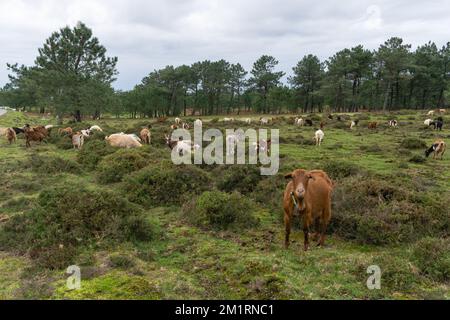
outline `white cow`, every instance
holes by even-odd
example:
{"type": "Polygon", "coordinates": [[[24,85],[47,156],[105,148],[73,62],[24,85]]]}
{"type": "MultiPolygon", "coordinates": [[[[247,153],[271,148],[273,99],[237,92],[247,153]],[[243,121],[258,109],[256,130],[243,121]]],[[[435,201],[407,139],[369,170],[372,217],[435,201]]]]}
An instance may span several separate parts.
{"type": "Polygon", "coordinates": [[[325,135],[323,131],[319,129],[320,130],[317,130],[315,134],[315,139],[316,145],[320,146],[324,138],[324,134],[325,135]]]}

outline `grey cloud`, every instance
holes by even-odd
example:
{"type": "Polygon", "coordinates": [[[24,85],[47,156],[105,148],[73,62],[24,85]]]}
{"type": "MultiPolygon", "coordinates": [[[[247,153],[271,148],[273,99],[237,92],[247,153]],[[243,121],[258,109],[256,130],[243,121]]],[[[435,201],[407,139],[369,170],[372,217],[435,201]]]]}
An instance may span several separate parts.
{"type": "Polygon", "coordinates": [[[9,0],[0,2],[0,87],[7,81],[6,62],[32,64],[37,53],[37,49],[52,32],[67,24],[73,25],[80,20],[88,24],[100,40],[108,49],[108,53],[119,57],[119,76],[115,86],[122,89],[130,89],[152,70],[169,65],[189,64],[204,59],[226,59],[232,62],[241,62],[248,70],[261,54],[273,54],[280,62],[280,68],[289,74],[292,68],[304,54],[314,53],[324,60],[344,47],[350,47],[362,44],[370,49],[375,49],[390,36],[399,36],[415,47],[431,40],[441,46],[448,41],[450,2],[441,0],[413,3],[405,0],[357,1],[301,1],[249,0],[245,1],[193,0],[152,1],[136,0],[129,1],[111,0],[9,0]]]}

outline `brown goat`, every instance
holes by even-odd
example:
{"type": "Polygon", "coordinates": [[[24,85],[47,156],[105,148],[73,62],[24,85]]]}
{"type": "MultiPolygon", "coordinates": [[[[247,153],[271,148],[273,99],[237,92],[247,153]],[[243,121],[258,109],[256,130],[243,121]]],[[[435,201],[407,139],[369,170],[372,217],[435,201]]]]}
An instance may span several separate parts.
{"type": "Polygon", "coordinates": [[[151,142],[151,134],[149,129],[145,128],[140,132],[140,137],[144,145],[145,144],[150,144],[151,142]]]}
{"type": "Polygon", "coordinates": [[[285,233],[285,247],[288,248],[290,243],[289,238],[291,230],[291,225],[294,215],[294,211],[298,211],[303,226],[304,238],[304,251],[308,250],[309,242],[309,234],[311,225],[315,224],[319,227],[317,231],[320,235],[319,246],[324,245],[325,239],[325,233],[329,222],[331,218],[331,195],[333,188],[333,184],[331,180],[325,172],[320,170],[307,171],[302,169],[298,169],[285,176],[286,179],[292,179],[287,185],[285,190],[283,203],[284,211],[285,233]]]}
{"type": "Polygon", "coordinates": [[[10,128],[8,128],[6,133],[6,137],[9,143],[10,144],[11,144],[16,141],[16,133],[14,129],[10,128]]]}
{"type": "Polygon", "coordinates": [[[371,129],[377,129],[378,123],[376,122],[371,122],[368,124],[368,128],[371,129]]]}
{"type": "Polygon", "coordinates": [[[25,126],[24,129],[24,133],[26,140],[26,147],[31,147],[31,141],[37,141],[42,142],[45,138],[46,137],[42,131],[38,129],[36,131],[36,128],[32,128],[29,126],[25,126]]]}
{"type": "Polygon", "coordinates": [[[68,127],[64,129],[60,128],[58,131],[59,134],[61,135],[65,135],[72,136],[73,134],[73,129],[70,127],[68,127]]]}

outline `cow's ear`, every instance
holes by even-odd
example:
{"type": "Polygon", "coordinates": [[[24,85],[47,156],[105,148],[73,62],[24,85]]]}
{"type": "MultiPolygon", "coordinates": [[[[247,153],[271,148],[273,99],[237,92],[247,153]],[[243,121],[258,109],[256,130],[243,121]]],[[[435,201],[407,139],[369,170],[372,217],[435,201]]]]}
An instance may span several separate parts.
{"type": "Polygon", "coordinates": [[[316,180],[315,179],[315,177],[310,173],[307,174],[308,179],[316,180]]]}
{"type": "Polygon", "coordinates": [[[285,175],[285,179],[292,179],[293,177],[292,173],[287,174],[285,175]]]}

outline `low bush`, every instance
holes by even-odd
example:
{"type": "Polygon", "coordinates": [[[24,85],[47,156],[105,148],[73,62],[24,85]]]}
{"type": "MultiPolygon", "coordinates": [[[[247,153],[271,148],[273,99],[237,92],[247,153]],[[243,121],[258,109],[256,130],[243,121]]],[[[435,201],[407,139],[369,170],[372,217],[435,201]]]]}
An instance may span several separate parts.
{"type": "Polygon", "coordinates": [[[216,229],[224,230],[232,228],[247,228],[252,227],[258,224],[258,220],[254,217],[253,213],[255,207],[252,201],[238,193],[229,194],[221,191],[209,191],[204,193],[196,199],[184,206],[183,211],[184,215],[194,224],[201,227],[212,227],[216,229]]]}
{"type": "Polygon", "coordinates": [[[30,252],[30,256],[38,265],[56,269],[70,265],[76,257],[80,247],[85,246],[100,245],[104,243],[127,241],[146,241],[152,238],[154,231],[153,227],[144,217],[141,209],[117,194],[104,190],[100,191],[90,190],[80,185],[66,186],[48,188],[41,192],[37,200],[37,207],[23,214],[14,215],[11,219],[2,226],[0,234],[0,250],[18,250],[22,252],[30,252]]]}
{"type": "Polygon", "coordinates": [[[360,174],[339,180],[339,186],[335,188],[333,195],[333,216],[329,229],[342,237],[362,243],[377,244],[401,243],[414,241],[428,235],[443,236],[448,233],[450,222],[450,213],[447,208],[442,206],[442,201],[446,202],[450,200],[448,196],[438,199],[432,193],[428,193],[424,188],[423,183],[412,183],[410,178],[373,176],[360,174]],[[397,183],[392,183],[394,178],[397,183]]]}
{"type": "Polygon", "coordinates": [[[330,178],[335,179],[340,179],[358,174],[360,171],[361,173],[361,168],[357,165],[353,163],[342,161],[337,161],[331,160],[329,161],[328,161],[323,165],[321,169],[325,171],[329,176],[330,178]]]}
{"type": "Polygon", "coordinates": [[[401,144],[402,147],[408,149],[419,149],[426,148],[427,146],[426,142],[420,139],[412,137],[413,138],[407,138],[402,141],[401,144]]]}
{"type": "Polygon", "coordinates": [[[98,176],[98,180],[102,183],[111,183],[120,182],[124,176],[135,171],[139,170],[143,168],[148,164],[148,160],[146,159],[145,154],[140,150],[124,149],[116,152],[112,154],[105,156],[99,163],[97,167],[98,176]]]}
{"type": "Polygon", "coordinates": [[[261,176],[260,169],[255,165],[235,165],[227,166],[223,165],[217,167],[212,173],[215,178],[215,182],[218,189],[222,191],[228,192],[237,191],[243,194],[247,194],[253,191],[260,180],[264,178],[261,176]]]}
{"type": "Polygon", "coordinates": [[[68,150],[73,148],[72,141],[70,137],[66,135],[63,136],[58,134],[58,133],[53,132],[47,139],[47,142],[53,144],[58,148],[64,150],[68,150]]]}
{"type": "Polygon", "coordinates": [[[413,260],[419,269],[421,273],[434,280],[445,282],[450,279],[450,239],[439,239],[427,237],[417,242],[413,247],[413,251],[412,256],[413,260]]]}
{"type": "Polygon", "coordinates": [[[148,166],[125,177],[124,179],[123,189],[129,197],[130,201],[147,206],[147,207],[163,205],[178,205],[183,203],[191,194],[198,194],[209,189],[212,184],[208,174],[202,170],[194,166],[189,165],[185,166],[176,166],[169,162],[163,162],[157,166],[148,166]]]}
{"type": "Polygon", "coordinates": [[[79,174],[82,170],[81,166],[76,162],[72,160],[68,159],[64,159],[57,156],[33,154],[29,160],[28,159],[25,165],[33,171],[37,173],[44,174],[51,174],[67,172],[68,173],[79,174]]]}
{"type": "Polygon", "coordinates": [[[282,207],[282,201],[284,192],[287,182],[283,175],[277,175],[268,177],[260,181],[256,186],[251,195],[251,198],[255,200],[259,204],[264,207],[269,209],[274,212],[280,211],[282,207]]]}
{"type": "Polygon", "coordinates": [[[419,155],[415,155],[409,159],[409,162],[416,163],[420,163],[418,164],[424,163],[426,162],[426,158],[423,156],[419,155]]]}
{"type": "Polygon", "coordinates": [[[383,149],[377,144],[371,144],[367,145],[364,145],[360,146],[360,150],[365,151],[363,152],[379,153],[383,151],[383,149]]]}
{"type": "Polygon", "coordinates": [[[102,158],[118,150],[108,145],[105,141],[95,140],[91,140],[86,142],[83,147],[77,155],[77,160],[85,169],[90,170],[94,170],[99,162],[103,159],[102,158]]]}

